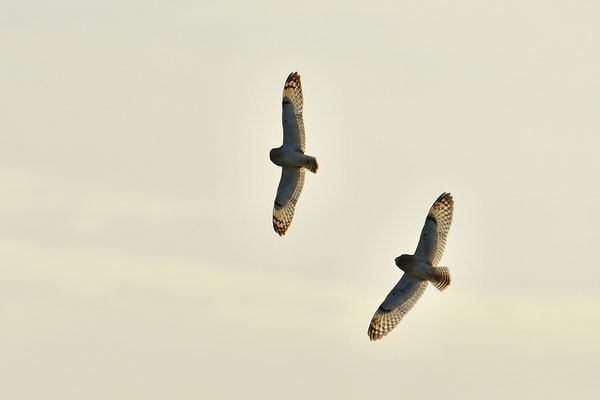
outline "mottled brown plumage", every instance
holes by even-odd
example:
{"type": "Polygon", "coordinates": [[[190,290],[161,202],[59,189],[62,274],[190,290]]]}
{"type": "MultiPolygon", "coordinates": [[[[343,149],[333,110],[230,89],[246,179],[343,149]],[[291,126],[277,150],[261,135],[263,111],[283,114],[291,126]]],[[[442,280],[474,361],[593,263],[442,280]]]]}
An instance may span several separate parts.
{"type": "Polygon", "coordinates": [[[319,166],[315,157],[304,154],[305,146],[305,132],[303,118],[303,99],[300,75],[295,71],[289,75],[284,85],[282,104],[283,143],[281,147],[272,149],[270,153],[271,161],[282,168],[282,173],[278,188],[273,210],[273,225],[275,232],[281,236],[285,234],[291,223],[295,212],[295,208],[304,184],[305,168],[316,174],[319,166]]]}
{"type": "Polygon", "coordinates": [[[452,281],[448,267],[437,267],[442,257],[452,220],[454,202],[452,196],[448,193],[442,193],[434,203],[430,209],[420,236],[420,240],[414,255],[404,254],[396,258],[396,265],[405,272],[401,279],[388,295],[373,316],[368,329],[368,335],[371,340],[379,340],[393,330],[410,309],[414,306],[425,290],[429,281],[441,291],[445,289],[452,281]]]}

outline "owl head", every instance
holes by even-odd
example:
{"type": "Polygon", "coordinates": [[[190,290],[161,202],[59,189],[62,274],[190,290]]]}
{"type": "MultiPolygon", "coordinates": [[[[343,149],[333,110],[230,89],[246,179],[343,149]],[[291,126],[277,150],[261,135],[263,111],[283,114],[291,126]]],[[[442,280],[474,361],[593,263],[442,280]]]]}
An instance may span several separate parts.
{"type": "Polygon", "coordinates": [[[270,150],[270,154],[269,154],[271,161],[275,164],[279,166],[282,166],[282,160],[283,156],[281,147],[277,148],[274,148],[270,150]]]}
{"type": "Polygon", "coordinates": [[[410,256],[406,254],[403,254],[395,259],[395,264],[401,269],[409,263],[410,256]]]}

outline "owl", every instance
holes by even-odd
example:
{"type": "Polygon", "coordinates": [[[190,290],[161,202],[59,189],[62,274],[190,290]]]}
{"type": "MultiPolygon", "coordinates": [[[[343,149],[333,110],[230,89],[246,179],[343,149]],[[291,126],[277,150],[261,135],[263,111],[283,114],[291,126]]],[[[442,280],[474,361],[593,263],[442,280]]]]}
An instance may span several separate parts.
{"type": "Polygon", "coordinates": [[[297,203],[304,184],[305,173],[304,168],[316,174],[318,167],[317,158],[304,154],[305,148],[305,131],[303,119],[303,98],[300,75],[296,72],[289,74],[284,85],[282,105],[283,145],[270,151],[270,159],[276,165],[282,167],[282,172],[273,208],[273,227],[276,233],[282,236],[286,233],[292,221],[297,203]]]}
{"type": "Polygon", "coordinates": [[[452,221],[454,201],[450,193],[442,193],[434,203],[430,209],[423,227],[418,245],[414,255],[403,254],[395,259],[395,263],[404,273],[399,281],[376,311],[368,328],[368,335],[371,341],[380,339],[392,331],[404,316],[417,302],[430,282],[442,292],[452,281],[448,267],[438,266],[443,254],[447,236],[452,221]]]}

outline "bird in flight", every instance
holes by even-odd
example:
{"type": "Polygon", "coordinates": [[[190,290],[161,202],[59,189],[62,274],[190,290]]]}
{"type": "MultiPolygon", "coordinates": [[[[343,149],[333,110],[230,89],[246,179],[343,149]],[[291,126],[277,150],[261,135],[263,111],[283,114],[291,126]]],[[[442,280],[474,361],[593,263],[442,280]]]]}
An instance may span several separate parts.
{"type": "Polygon", "coordinates": [[[305,174],[304,167],[316,174],[318,167],[317,158],[305,154],[305,131],[303,119],[303,98],[300,75],[296,72],[289,74],[284,86],[282,105],[283,145],[270,151],[271,162],[283,168],[273,208],[273,228],[281,237],[285,234],[291,223],[300,194],[303,188],[305,174]]]}
{"type": "Polygon", "coordinates": [[[444,193],[439,196],[430,209],[423,227],[418,245],[414,255],[403,254],[395,259],[396,265],[405,272],[403,276],[376,311],[368,328],[368,335],[371,341],[379,340],[392,331],[404,316],[417,302],[430,282],[442,292],[450,283],[451,279],[448,267],[438,267],[444,251],[447,236],[452,220],[454,202],[450,193],[444,193]]]}

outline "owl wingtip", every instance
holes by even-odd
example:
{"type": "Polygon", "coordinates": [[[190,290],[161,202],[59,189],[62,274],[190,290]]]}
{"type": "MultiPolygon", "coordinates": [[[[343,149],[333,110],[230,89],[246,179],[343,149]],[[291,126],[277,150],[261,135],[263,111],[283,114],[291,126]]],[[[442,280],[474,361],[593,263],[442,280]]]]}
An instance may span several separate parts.
{"type": "Polygon", "coordinates": [[[276,233],[281,237],[285,235],[287,231],[288,226],[283,225],[283,222],[278,220],[274,217],[273,218],[273,228],[276,233]]]}
{"type": "Polygon", "coordinates": [[[369,327],[367,334],[369,336],[369,340],[372,341],[377,341],[381,339],[385,336],[385,332],[384,334],[382,334],[376,330],[371,327],[369,327]]]}
{"type": "Polygon", "coordinates": [[[298,72],[291,72],[288,76],[286,80],[286,83],[293,82],[295,81],[298,82],[301,80],[301,76],[300,75],[298,72]]]}
{"type": "Polygon", "coordinates": [[[438,200],[444,200],[442,199],[452,200],[453,198],[451,193],[449,192],[443,192],[438,198],[438,200]]]}

